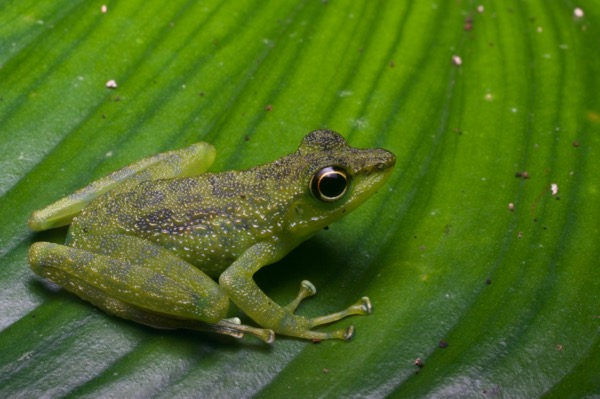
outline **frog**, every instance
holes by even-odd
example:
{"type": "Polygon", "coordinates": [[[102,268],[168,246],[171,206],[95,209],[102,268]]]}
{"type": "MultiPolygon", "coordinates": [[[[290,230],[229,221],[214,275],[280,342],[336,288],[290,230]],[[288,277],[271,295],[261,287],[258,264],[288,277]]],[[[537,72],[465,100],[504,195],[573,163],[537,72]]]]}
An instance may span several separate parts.
{"type": "Polygon", "coordinates": [[[295,313],[301,301],[316,294],[316,287],[307,280],[302,281],[297,296],[290,302],[282,306],[273,300],[254,282],[254,274],[263,267],[277,262],[303,242],[358,207],[380,189],[390,176],[396,161],[394,153],[380,148],[354,148],[337,132],[321,128],[306,134],[295,152],[263,165],[236,171],[208,172],[216,157],[216,148],[205,142],[144,158],[97,180],[48,206],[32,213],[27,225],[34,232],[69,225],[64,245],[47,242],[35,242],[29,247],[28,260],[32,271],[44,280],[49,280],[110,314],[156,328],[206,331],[241,338],[247,333],[271,344],[278,335],[315,341],[334,339],[349,340],[354,336],[354,326],[328,331],[314,328],[354,315],[369,315],[372,311],[371,301],[366,295],[344,310],[317,317],[307,317],[295,313]],[[242,323],[239,317],[229,317],[232,303],[257,325],[242,323]]]}

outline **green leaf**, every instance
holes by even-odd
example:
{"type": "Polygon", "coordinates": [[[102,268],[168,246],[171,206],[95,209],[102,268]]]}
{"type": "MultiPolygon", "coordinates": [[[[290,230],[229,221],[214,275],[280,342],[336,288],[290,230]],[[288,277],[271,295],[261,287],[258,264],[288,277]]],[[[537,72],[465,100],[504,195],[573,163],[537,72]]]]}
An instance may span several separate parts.
{"type": "Polygon", "coordinates": [[[101,2],[77,0],[46,2],[26,0],[0,3],[0,339],[0,397],[385,397],[590,397],[600,395],[600,206],[600,51],[600,10],[593,0],[521,1],[301,1],[109,2],[104,14],[101,2]],[[374,314],[338,323],[356,325],[355,341],[312,343],[279,337],[270,347],[249,336],[239,341],[192,332],[155,330],[107,315],[73,296],[35,277],[27,265],[27,249],[36,240],[63,242],[66,229],[34,234],[26,229],[29,213],[113,170],[145,156],[203,140],[214,144],[220,153],[213,171],[249,167],[293,152],[305,133],[324,126],[343,133],[353,146],[388,148],[398,156],[397,168],[387,186],[361,208],[257,275],[257,281],[275,301],[286,302],[295,294],[300,279],[312,280],[320,292],[300,309],[309,316],[339,310],[364,294],[373,300],[374,314]],[[105,87],[113,79],[117,88],[105,87]]]}

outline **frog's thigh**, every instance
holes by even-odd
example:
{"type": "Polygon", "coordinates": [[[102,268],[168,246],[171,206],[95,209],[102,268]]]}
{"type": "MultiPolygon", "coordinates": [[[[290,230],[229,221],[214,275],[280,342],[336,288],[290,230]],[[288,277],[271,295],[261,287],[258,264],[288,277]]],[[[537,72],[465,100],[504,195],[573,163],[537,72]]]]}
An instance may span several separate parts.
{"type": "Polygon", "coordinates": [[[109,312],[123,317],[140,321],[135,316],[138,311],[179,319],[196,320],[211,323],[215,323],[226,317],[229,301],[225,292],[209,277],[193,266],[171,254],[166,250],[151,243],[132,237],[119,236],[117,237],[92,237],[90,248],[83,249],[42,242],[33,244],[29,252],[29,261],[34,272],[53,281],[84,299],[109,312]],[[114,308],[120,303],[130,307],[130,314],[124,314],[123,309],[114,308]],[[101,254],[95,252],[102,246],[101,254]]]}
{"type": "Polygon", "coordinates": [[[138,161],[95,181],[71,194],[44,208],[34,212],[28,222],[30,229],[36,231],[40,231],[70,224],[73,218],[91,201],[110,190],[117,189],[126,190],[144,181],[165,178],[182,177],[200,174],[207,170],[214,161],[216,154],[214,147],[208,143],[200,142],[183,149],[161,153],[138,161]]]}

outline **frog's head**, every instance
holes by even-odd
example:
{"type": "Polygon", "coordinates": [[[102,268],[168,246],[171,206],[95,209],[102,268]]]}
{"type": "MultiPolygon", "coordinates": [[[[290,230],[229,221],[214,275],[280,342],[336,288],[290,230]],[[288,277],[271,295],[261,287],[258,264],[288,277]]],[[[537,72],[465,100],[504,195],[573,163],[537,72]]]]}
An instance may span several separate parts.
{"type": "Polygon", "coordinates": [[[303,189],[301,194],[296,197],[288,213],[288,230],[295,238],[303,238],[309,236],[352,211],[375,193],[388,179],[395,164],[395,155],[385,149],[361,149],[350,147],[342,136],[335,132],[327,130],[318,130],[310,133],[304,138],[296,153],[289,157],[296,158],[301,169],[297,171],[303,189]]]}

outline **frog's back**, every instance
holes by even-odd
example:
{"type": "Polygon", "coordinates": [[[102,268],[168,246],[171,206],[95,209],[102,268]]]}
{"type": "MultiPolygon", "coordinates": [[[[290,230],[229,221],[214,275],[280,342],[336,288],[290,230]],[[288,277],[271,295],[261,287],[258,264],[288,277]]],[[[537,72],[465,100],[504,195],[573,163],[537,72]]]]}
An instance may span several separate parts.
{"type": "Polygon", "coordinates": [[[211,275],[216,276],[253,244],[281,233],[282,221],[287,209],[286,200],[295,195],[293,185],[288,183],[285,189],[281,189],[282,179],[274,177],[273,164],[247,170],[216,173],[207,173],[192,177],[146,181],[127,191],[113,190],[89,204],[74,221],[69,235],[73,246],[83,246],[90,237],[124,234],[135,236],[155,243],[172,251],[181,258],[195,265],[211,275]]]}

